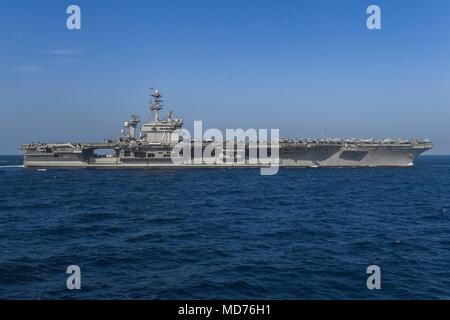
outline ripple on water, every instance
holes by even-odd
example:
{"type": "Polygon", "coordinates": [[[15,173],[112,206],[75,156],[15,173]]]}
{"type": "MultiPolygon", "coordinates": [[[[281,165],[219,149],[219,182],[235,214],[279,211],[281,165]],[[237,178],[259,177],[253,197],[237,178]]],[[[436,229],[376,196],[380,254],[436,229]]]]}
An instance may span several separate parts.
{"type": "MultiPolygon", "coordinates": [[[[285,299],[448,298],[450,259],[450,182],[450,157],[421,157],[417,167],[405,169],[385,168],[326,170],[282,170],[274,177],[260,176],[258,170],[97,171],[91,170],[50,170],[43,172],[18,168],[1,168],[0,173],[0,298],[49,298],[58,299],[75,298],[198,299],[204,298],[231,299],[285,299]],[[83,290],[73,294],[64,289],[66,266],[77,263],[82,268],[83,290]],[[365,286],[367,265],[378,264],[382,267],[383,290],[376,292],[368,291],[365,286]]],[[[20,165],[20,159],[3,159],[0,165],[20,165]]]]}

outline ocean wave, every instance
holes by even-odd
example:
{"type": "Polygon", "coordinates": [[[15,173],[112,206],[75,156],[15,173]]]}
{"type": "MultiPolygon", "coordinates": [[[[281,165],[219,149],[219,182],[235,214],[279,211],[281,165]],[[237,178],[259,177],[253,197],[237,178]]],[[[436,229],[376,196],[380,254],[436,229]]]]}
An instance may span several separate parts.
{"type": "MultiPolygon", "coordinates": [[[[450,171],[434,165],[433,158],[426,158],[413,170],[396,169],[380,174],[370,170],[301,171],[287,170],[272,178],[263,177],[256,171],[211,170],[149,173],[136,171],[52,170],[42,175],[33,170],[0,170],[0,239],[2,246],[0,257],[0,298],[32,299],[36,297],[51,299],[86,298],[106,299],[115,298],[205,299],[209,298],[236,299],[386,299],[390,298],[421,299],[442,298],[450,285],[449,271],[450,267],[449,241],[450,227],[450,171]],[[75,293],[63,289],[66,278],[66,267],[73,264],[79,265],[82,271],[82,289],[75,293]],[[373,264],[381,265],[383,290],[368,291],[366,268],[373,264]]],[[[439,159],[441,164],[450,163],[450,159],[439,159]]],[[[17,165],[5,168],[21,168],[17,165]]]]}

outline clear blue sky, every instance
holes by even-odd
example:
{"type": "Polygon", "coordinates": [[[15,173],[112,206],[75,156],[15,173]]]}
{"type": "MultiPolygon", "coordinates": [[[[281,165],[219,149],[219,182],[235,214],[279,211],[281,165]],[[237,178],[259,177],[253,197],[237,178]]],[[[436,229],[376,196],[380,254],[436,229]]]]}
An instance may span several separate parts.
{"type": "Polygon", "coordinates": [[[184,118],[186,128],[191,129],[193,120],[203,120],[208,128],[280,128],[281,136],[300,137],[321,137],[324,126],[329,137],[419,137],[432,139],[435,145],[434,153],[450,153],[450,1],[351,1],[298,1],[225,0],[191,1],[30,1],[4,0],[0,4],[0,154],[19,154],[18,144],[34,141],[94,141],[118,136],[123,122],[134,112],[148,118],[148,90],[153,84],[165,95],[166,109],[184,118]],[[366,28],[366,7],[377,3],[382,9],[382,30],[371,31],[366,28]],[[66,7],[71,4],[80,5],[82,12],[82,30],[66,30],[66,7]]]}

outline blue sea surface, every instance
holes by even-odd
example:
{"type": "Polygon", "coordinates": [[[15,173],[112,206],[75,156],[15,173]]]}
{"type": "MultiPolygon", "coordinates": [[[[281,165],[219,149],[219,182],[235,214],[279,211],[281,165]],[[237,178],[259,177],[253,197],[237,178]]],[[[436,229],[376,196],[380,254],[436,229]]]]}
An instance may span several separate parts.
{"type": "Polygon", "coordinates": [[[284,169],[274,176],[262,176],[255,169],[213,170],[54,170],[40,171],[19,167],[23,158],[16,156],[0,156],[0,299],[318,299],[450,299],[450,156],[421,156],[413,168],[303,169],[284,169]],[[81,290],[68,290],[66,286],[66,267],[77,264],[81,269],[81,290]],[[381,269],[381,290],[367,290],[368,265],[378,265],[381,269]]]}

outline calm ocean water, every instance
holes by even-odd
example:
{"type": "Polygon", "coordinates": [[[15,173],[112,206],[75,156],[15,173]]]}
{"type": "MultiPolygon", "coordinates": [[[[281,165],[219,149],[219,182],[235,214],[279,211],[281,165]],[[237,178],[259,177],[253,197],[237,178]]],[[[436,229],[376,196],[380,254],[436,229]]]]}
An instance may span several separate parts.
{"type": "Polygon", "coordinates": [[[45,172],[20,168],[21,157],[1,156],[0,161],[0,299],[42,299],[127,298],[150,299],[248,299],[331,299],[450,298],[450,156],[422,156],[414,168],[322,169],[284,169],[275,176],[260,176],[258,170],[199,170],[139,171],[49,170],[45,172]],[[66,287],[66,267],[73,264],[80,265],[82,290],[69,291],[66,287]],[[381,266],[381,290],[368,290],[366,268],[374,264],[381,266]]]}

